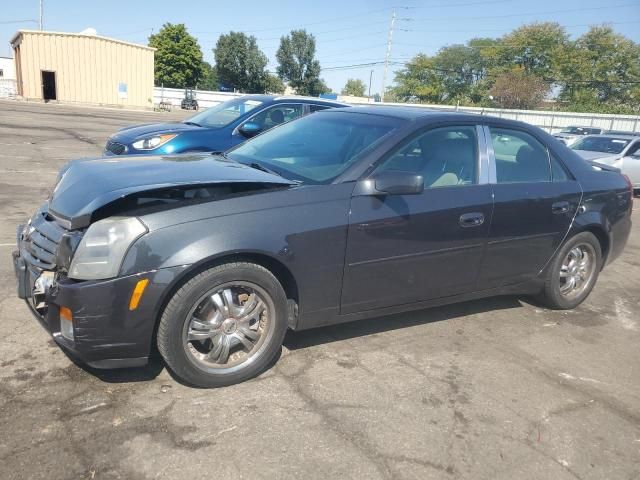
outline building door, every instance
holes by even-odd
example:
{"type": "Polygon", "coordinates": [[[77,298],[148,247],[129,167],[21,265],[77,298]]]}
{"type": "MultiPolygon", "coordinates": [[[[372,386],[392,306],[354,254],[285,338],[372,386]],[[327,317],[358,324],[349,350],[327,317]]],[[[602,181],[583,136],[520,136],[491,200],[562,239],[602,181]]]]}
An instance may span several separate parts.
{"type": "Polygon", "coordinates": [[[51,71],[42,71],[42,80],[43,100],[46,101],[53,100],[57,100],[56,79],[55,72],[51,71]]]}

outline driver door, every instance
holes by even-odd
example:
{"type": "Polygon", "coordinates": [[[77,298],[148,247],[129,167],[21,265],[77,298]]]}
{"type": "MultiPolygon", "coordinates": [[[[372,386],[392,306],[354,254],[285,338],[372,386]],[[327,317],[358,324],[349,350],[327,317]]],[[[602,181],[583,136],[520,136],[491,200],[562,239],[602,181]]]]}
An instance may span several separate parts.
{"type": "Polygon", "coordinates": [[[491,187],[482,174],[481,158],[485,159],[483,133],[474,125],[458,125],[426,130],[403,142],[374,172],[403,171],[422,175],[425,189],[422,193],[409,195],[359,196],[357,186],[351,205],[341,307],[341,313],[344,314],[411,303],[473,291],[476,286],[491,219],[492,199],[491,187]]]}

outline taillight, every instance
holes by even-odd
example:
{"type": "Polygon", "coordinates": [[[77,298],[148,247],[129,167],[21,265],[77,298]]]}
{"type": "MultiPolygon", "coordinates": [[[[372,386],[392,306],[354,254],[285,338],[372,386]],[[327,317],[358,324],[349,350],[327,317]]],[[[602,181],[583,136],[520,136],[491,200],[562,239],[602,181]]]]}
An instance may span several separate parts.
{"type": "Polygon", "coordinates": [[[632,182],[628,175],[624,174],[623,175],[623,176],[626,182],[630,192],[630,208],[633,212],[634,191],[632,182]]]}

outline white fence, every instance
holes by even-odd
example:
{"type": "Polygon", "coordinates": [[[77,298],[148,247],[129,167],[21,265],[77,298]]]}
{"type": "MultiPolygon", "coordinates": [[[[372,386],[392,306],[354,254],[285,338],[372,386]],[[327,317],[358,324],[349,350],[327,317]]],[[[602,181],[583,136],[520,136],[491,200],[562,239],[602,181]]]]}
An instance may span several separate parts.
{"type": "MultiPolygon", "coordinates": [[[[411,104],[399,103],[378,103],[374,105],[394,105],[419,107],[433,110],[466,112],[512,119],[526,122],[544,129],[553,134],[566,126],[589,126],[598,127],[608,130],[617,130],[635,132],[640,132],[640,116],[584,113],[546,111],[532,110],[517,110],[471,107],[459,107],[443,105],[411,104]]],[[[200,107],[207,108],[236,97],[242,96],[242,94],[226,92],[215,92],[199,90],[194,90],[195,95],[200,107]]],[[[162,101],[170,103],[178,108],[184,96],[184,89],[175,89],[155,87],[154,92],[154,105],[162,101]]],[[[367,102],[367,98],[362,98],[362,104],[367,102]]]]}
{"type": "MultiPolygon", "coordinates": [[[[461,107],[438,105],[412,104],[411,106],[421,107],[429,109],[445,111],[456,111],[494,116],[522,121],[539,127],[553,134],[566,126],[590,126],[602,128],[608,130],[617,130],[633,132],[640,132],[640,116],[567,112],[544,111],[536,110],[518,110],[472,107],[461,107]]],[[[385,103],[385,105],[408,105],[404,104],[385,103]]]]}
{"type": "MultiPolygon", "coordinates": [[[[195,97],[198,102],[200,108],[208,108],[236,97],[242,96],[244,94],[228,92],[219,92],[199,90],[194,90],[195,97]]],[[[180,106],[185,94],[185,89],[180,89],[156,87],[154,89],[154,104],[158,104],[161,102],[169,103],[173,106],[180,107],[180,106]]]]}
{"type": "Polygon", "coordinates": [[[12,98],[16,96],[17,92],[16,83],[16,79],[0,79],[0,98],[12,98]]]}

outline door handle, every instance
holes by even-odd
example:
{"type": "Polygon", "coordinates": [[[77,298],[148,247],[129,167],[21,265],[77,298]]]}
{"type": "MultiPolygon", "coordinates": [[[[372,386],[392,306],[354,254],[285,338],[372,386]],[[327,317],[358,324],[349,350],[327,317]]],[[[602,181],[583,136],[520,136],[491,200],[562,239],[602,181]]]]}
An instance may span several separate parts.
{"type": "Polygon", "coordinates": [[[465,227],[473,227],[482,225],[484,222],[484,214],[477,212],[469,213],[460,216],[459,221],[460,226],[465,227]]]}
{"type": "Polygon", "coordinates": [[[555,214],[560,214],[567,213],[570,209],[570,203],[566,201],[561,201],[552,204],[552,213],[555,214]]]}

